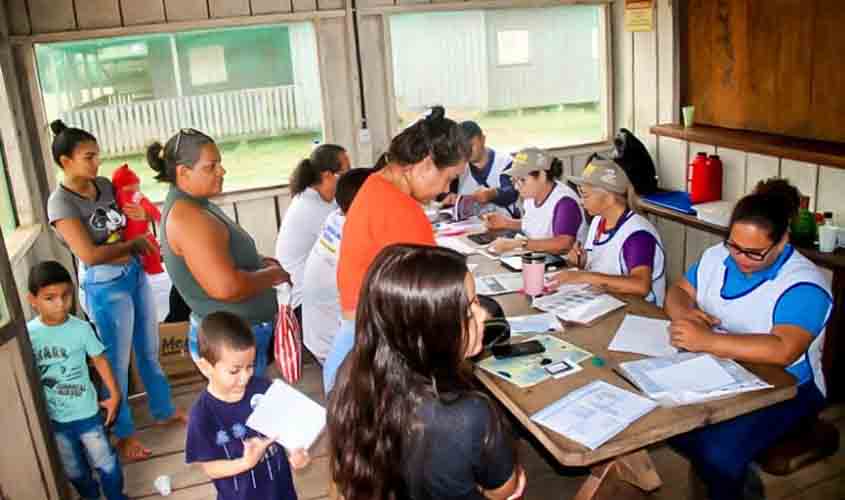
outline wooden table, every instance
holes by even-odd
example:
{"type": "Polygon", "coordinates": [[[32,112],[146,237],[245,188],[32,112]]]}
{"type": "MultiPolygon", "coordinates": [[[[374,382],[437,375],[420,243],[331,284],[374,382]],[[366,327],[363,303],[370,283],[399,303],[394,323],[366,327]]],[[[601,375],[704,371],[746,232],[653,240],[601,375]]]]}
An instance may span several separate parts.
{"type": "MultiPolygon", "coordinates": [[[[592,473],[582,486],[575,498],[579,500],[603,498],[621,499],[620,492],[632,493],[632,489],[620,483],[636,485],[636,496],[660,487],[661,480],[645,448],[679,434],[748,413],[794,397],[797,391],[794,378],[783,369],[775,366],[743,364],[775,388],[741,394],[725,400],[672,408],[658,408],[635,422],[624,431],[597,449],[591,450],[532,421],[530,416],[575,389],[597,379],[636,392],[635,388],[611,369],[620,362],[643,358],[638,355],[607,351],[607,346],[627,313],[664,318],[662,310],[638,298],[619,296],[627,303],[626,307],[607,316],[590,327],[566,326],[565,331],[554,334],[562,339],[585,349],[605,360],[605,366],[598,367],[587,361],[581,363],[582,371],[560,379],[551,379],[524,390],[476,367],[475,374],[481,382],[563,466],[591,466],[592,473]]],[[[509,294],[496,297],[508,315],[536,313],[525,296],[520,294],[509,294]]],[[[473,272],[478,275],[506,272],[499,263],[475,254],[469,261],[480,266],[473,272]]]]}
{"type": "MultiPolygon", "coordinates": [[[[845,248],[838,248],[833,252],[821,252],[814,248],[806,247],[796,247],[799,252],[820,267],[832,270],[833,307],[826,328],[826,334],[822,354],[822,364],[826,382],[828,400],[833,401],[845,401],[845,341],[838,339],[845,326],[845,248]]],[[[722,237],[727,237],[728,231],[726,227],[703,221],[694,216],[688,215],[641,200],[638,207],[647,213],[722,237]]]]}

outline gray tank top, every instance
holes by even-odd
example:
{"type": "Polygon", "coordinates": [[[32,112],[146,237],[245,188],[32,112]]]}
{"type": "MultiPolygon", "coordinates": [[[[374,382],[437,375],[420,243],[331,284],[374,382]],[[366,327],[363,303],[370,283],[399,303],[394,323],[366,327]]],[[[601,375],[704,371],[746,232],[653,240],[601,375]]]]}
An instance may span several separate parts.
{"type": "Polygon", "coordinates": [[[194,314],[202,318],[215,311],[225,311],[233,313],[250,322],[264,322],[273,320],[278,309],[275,289],[271,287],[246,301],[235,303],[222,302],[209,297],[191,273],[183,257],[173,254],[168,242],[166,226],[170,210],[177,200],[186,200],[196,204],[220,220],[229,231],[229,252],[236,268],[245,271],[255,271],[263,267],[253,238],[215,205],[208,200],[192,197],[172,185],[162,209],[161,236],[162,252],[167,271],[174,285],[194,314]]]}

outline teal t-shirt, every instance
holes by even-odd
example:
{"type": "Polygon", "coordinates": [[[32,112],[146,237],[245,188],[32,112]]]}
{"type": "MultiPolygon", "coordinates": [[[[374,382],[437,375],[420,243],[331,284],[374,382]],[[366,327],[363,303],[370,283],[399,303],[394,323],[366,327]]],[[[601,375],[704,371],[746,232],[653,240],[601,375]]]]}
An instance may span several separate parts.
{"type": "Polygon", "coordinates": [[[48,412],[51,419],[63,423],[92,417],[98,410],[97,395],[89,375],[86,356],[99,356],[105,349],[90,324],[73,316],[69,316],[66,322],[60,325],[50,326],[43,324],[38,316],[27,324],[37,367],[48,407],[48,412]]]}

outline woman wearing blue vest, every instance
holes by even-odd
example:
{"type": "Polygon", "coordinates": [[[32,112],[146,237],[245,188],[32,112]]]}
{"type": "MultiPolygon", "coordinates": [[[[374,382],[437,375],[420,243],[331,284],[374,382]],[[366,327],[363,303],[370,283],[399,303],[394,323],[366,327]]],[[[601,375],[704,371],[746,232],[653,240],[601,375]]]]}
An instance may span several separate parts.
{"type": "Polygon", "coordinates": [[[732,214],[729,234],[724,243],[709,248],[668,293],[665,308],[672,321],[670,328],[671,343],[678,348],[743,361],[782,365],[798,380],[798,395],[791,400],[674,438],[670,443],[688,457],[708,487],[711,498],[726,499],[741,498],[751,462],[757,454],[772,444],[803,418],[819,412],[824,405],[826,389],[821,366],[821,351],[832,302],[830,286],[815,265],[797,251],[789,242],[788,226],[798,207],[799,192],[785,180],[773,179],[759,184],[755,192],[739,201],[732,214]]]}

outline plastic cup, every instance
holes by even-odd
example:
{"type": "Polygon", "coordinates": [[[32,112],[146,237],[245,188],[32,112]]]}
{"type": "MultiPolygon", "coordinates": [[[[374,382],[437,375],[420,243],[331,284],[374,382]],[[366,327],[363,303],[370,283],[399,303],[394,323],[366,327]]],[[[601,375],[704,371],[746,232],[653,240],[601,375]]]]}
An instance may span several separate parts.
{"type": "Polygon", "coordinates": [[[693,126],[694,122],[694,106],[685,106],[682,108],[683,122],[684,127],[688,128],[693,126]]]}
{"type": "Polygon", "coordinates": [[[161,496],[169,496],[171,493],[171,480],[170,476],[166,475],[162,475],[157,477],[154,481],[154,486],[155,488],[161,496]]]}
{"type": "Polygon", "coordinates": [[[818,228],[819,247],[819,251],[824,252],[832,252],[836,249],[839,232],[839,228],[831,225],[823,225],[818,228]]]}
{"type": "Polygon", "coordinates": [[[532,296],[540,295],[543,291],[545,264],[545,256],[538,254],[529,254],[524,255],[522,259],[522,267],[523,287],[525,294],[532,296]]]}

